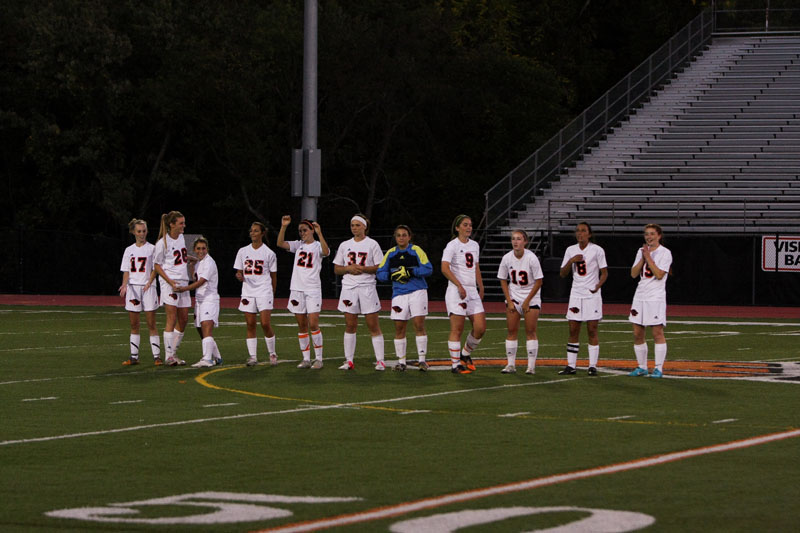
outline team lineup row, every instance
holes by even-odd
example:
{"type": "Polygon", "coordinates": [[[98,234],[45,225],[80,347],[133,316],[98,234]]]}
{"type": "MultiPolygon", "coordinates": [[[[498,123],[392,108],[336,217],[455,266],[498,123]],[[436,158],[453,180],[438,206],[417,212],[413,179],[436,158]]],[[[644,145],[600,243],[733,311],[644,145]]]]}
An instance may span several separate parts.
{"type": "MultiPolygon", "coordinates": [[[[183,236],[187,220],[179,211],[162,214],[157,244],[147,242],[147,222],[134,218],[128,226],[136,241],[124,251],[120,269],[124,276],[119,291],[129,312],[131,354],[123,365],[139,363],[140,313],[145,314],[155,365],[185,365],[176,353],[186,330],[191,302],[190,291],[195,291],[195,326],[202,337],[202,357],[193,367],[212,367],[223,360],[212,334],[219,318],[218,270],[205,238],[197,238],[190,254],[183,236]],[[161,344],[154,315],[159,305],[165,308],[166,322],[163,334],[165,359],[161,360],[161,344]],[[155,287],[158,276],[160,292],[155,287]]],[[[419,370],[425,371],[428,339],[425,324],[428,308],[427,281],[434,270],[424,250],[412,243],[413,233],[407,225],[398,225],[394,232],[395,245],[384,254],[376,241],[368,237],[369,220],[359,213],[350,219],[352,238],[340,244],[333,260],[335,274],[343,277],[338,309],[345,316],[344,351],[346,359],[340,370],[353,370],[359,315],[363,315],[371,337],[377,371],[385,370],[384,338],[379,323],[380,302],[376,282],[392,282],[391,318],[395,325],[395,370],[407,370],[407,322],[413,323],[419,370]]],[[[471,356],[486,331],[479,244],[471,239],[472,221],[468,215],[458,215],[451,226],[453,234],[442,255],[441,272],[448,281],[445,298],[450,324],[448,348],[453,374],[467,374],[476,370],[471,356]],[[467,319],[471,327],[462,345],[462,339],[467,319]]],[[[661,244],[663,233],[657,224],[648,224],[644,230],[644,245],[637,251],[630,275],[639,280],[630,311],[637,367],[630,376],[662,377],[667,348],[664,331],[666,323],[666,282],[672,261],[671,251],[661,244]],[[647,326],[653,331],[655,362],[653,373],[648,372],[647,326]]],[[[297,368],[319,369],[323,368],[323,335],[319,325],[322,297],[320,271],[323,258],[331,254],[318,222],[302,219],[298,224],[298,240],[287,240],[286,232],[293,219],[283,215],[276,246],[294,254],[288,308],[296,317],[302,359],[297,368]]],[[[581,324],[585,322],[588,335],[589,375],[596,375],[599,358],[598,324],[602,319],[602,287],[608,276],[604,249],[592,242],[591,227],[583,221],[575,227],[576,244],[567,247],[561,266],[560,277],[573,277],[567,313],[569,336],[566,348],[567,365],[558,374],[576,374],[581,324]]],[[[511,233],[511,249],[502,259],[497,274],[505,297],[507,333],[505,344],[507,363],[501,373],[516,373],[519,328],[524,319],[528,375],[535,373],[538,350],[537,326],[541,304],[542,268],[536,255],[527,249],[528,235],[521,229],[511,233]]],[[[255,221],[249,231],[251,243],[238,251],[233,267],[242,287],[239,309],[246,318],[247,366],[257,365],[257,326],[260,321],[271,365],[278,364],[271,318],[277,281],[277,256],[265,243],[267,227],[255,221]]]]}

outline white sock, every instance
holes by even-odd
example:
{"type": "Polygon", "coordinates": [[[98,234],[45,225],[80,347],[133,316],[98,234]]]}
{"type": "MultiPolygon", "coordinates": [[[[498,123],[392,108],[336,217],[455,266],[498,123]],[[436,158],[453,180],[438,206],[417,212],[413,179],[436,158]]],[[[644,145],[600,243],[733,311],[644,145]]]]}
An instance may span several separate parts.
{"type": "Polygon", "coordinates": [[[376,361],[384,361],[385,356],[384,345],[384,338],[382,334],[371,337],[374,353],[375,353],[376,361]]]}
{"type": "Polygon", "coordinates": [[[475,348],[481,343],[481,339],[475,339],[472,334],[472,331],[468,335],[462,351],[461,353],[466,356],[470,355],[475,348]]]}
{"type": "Polygon", "coordinates": [[[344,353],[347,361],[353,362],[354,358],[355,350],[356,349],[357,337],[356,333],[350,333],[344,332],[344,353]]]}
{"type": "Polygon", "coordinates": [[[599,345],[588,345],[589,361],[589,367],[597,367],[599,359],[599,345]]]}
{"type": "Polygon", "coordinates": [[[247,338],[246,340],[247,350],[250,357],[257,357],[257,342],[258,344],[257,338],[247,338]]]}
{"type": "Polygon", "coordinates": [[[638,367],[647,370],[648,347],[647,342],[639,345],[634,345],[634,351],[637,361],[638,367]]]}
{"type": "Polygon", "coordinates": [[[310,339],[308,333],[298,333],[298,340],[302,355],[304,361],[310,361],[310,339]]]}
{"type": "Polygon", "coordinates": [[[269,354],[272,355],[276,353],[276,338],[274,335],[271,337],[264,337],[266,343],[267,349],[269,354]]]}
{"type": "Polygon", "coordinates": [[[535,369],[536,362],[538,354],[539,344],[538,338],[533,340],[526,340],[526,347],[528,362],[528,368],[535,369]]]}
{"type": "Polygon", "coordinates": [[[140,334],[130,334],[130,349],[131,357],[138,358],[140,341],[140,334]]]}
{"type": "Polygon", "coordinates": [[[428,339],[427,335],[415,336],[415,338],[419,362],[424,362],[426,357],[427,349],[428,339]]]}
{"type": "Polygon", "coordinates": [[[160,338],[158,335],[151,335],[150,340],[151,350],[154,358],[160,357],[161,353],[161,349],[160,338]]]}
{"type": "Polygon", "coordinates": [[[407,341],[406,337],[401,339],[394,339],[394,344],[396,356],[401,362],[405,362],[406,357],[407,341]]]}
{"type": "Polygon", "coordinates": [[[507,360],[507,364],[510,365],[515,366],[517,349],[518,349],[518,340],[505,340],[505,347],[507,360]]]}
{"type": "Polygon", "coordinates": [[[663,366],[666,359],[667,351],[667,346],[666,342],[661,344],[655,344],[654,346],[655,368],[662,372],[663,372],[663,366]]]}
{"type": "Polygon", "coordinates": [[[176,355],[179,347],[184,337],[184,332],[179,330],[175,329],[173,333],[173,355],[176,355]]]}
{"type": "Polygon", "coordinates": [[[165,354],[167,358],[173,357],[174,353],[173,342],[174,332],[170,332],[164,331],[163,333],[165,354]]]}
{"type": "Polygon", "coordinates": [[[315,359],[321,361],[323,358],[323,336],[321,330],[316,330],[318,331],[311,332],[311,337],[313,341],[315,354],[315,359]]]}
{"type": "Polygon", "coordinates": [[[577,359],[579,351],[579,343],[567,343],[567,365],[573,368],[577,368],[577,359]]]}
{"type": "Polygon", "coordinates": [[[461,347],[460,342],[456,341],[448,341],[448,348],[452,367],[454,368],[460,363],[461,347]]]}
{"type": "Polygon", "coordinates": [[[209,336],[202,339],[202,346],[203,360],[209,361],[213,360],[215,348],[215,342],[213,338],[209,336]]]}

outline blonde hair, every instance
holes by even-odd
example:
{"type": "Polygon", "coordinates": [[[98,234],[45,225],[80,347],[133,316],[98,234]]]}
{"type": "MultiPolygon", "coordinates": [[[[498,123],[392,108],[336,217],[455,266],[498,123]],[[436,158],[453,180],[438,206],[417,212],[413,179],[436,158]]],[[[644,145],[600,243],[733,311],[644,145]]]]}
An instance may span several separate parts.
{"type": "Polygon", "coordinates": [[[201,235],[196,239],[192,245],[192,250],[196,250],[195,249],[198,243],[202,243],[206,245],[207,248],[210,252],[210,247],[209,243],[207,239],[201,235]]]}
{"type": "Polygon", "coordinates": [[[160,221],[160,226],[159,239],[164,239],[165,248],[167,243],[166,236],[169,231],[169,226],[174,223],[177,219],[185,217],[178,211],[171,211],[171,212],[163,214],[160,221]]]}
{"type": "Polygon", "coordinates": [[[129,233],[134,234],[135,228],[135,226],[140,225],[144,225],[147,230],[147,224],[145,220],[141,219],[134,218],[129,221],[128,225],[129,233]]]}

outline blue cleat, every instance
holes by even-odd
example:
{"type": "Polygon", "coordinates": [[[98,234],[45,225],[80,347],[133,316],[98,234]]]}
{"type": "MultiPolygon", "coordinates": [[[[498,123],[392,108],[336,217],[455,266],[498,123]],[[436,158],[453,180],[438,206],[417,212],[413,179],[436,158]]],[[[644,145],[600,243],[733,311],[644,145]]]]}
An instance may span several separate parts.
{"type": "MultiPolygon", "coordinates": [[[[648,376],[648,372],[645,368],[638,367],[628,374],[629,376],[633,377],[648,376]]],[[[660,378],[660,374],[659,372],[659,376],[660,378]]]]}
{"type": "Polygon", "coordinates": [[[653,369],[655,370],[647,377],[654,378],[661,378],[663,375],[661,371],[657,369],[653,369]]]}

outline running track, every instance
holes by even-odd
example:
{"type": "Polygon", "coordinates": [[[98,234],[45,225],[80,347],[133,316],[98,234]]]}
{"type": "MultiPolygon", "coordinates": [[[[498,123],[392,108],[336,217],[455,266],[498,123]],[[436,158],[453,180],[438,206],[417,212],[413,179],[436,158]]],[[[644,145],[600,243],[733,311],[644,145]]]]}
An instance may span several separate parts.
{"type": "MultiPolygon", "coordinates": [[[[800,307],[766,307],[732,306],[678,305],[668,305],[669,316],[692,317],[737,318],[781,318],[800,319],[800,307]]],[[[0,305],[41,306],[117,306],[123,308],[122,299],[118,296],[45,295],[24,295],[0,294],[0,305]]],[[[565,315],[567,303],[563,303],[544,303],[542,313],[549,315],[565,315]]],[[[604,304],[604,312],[608,315],[628,315],[629,304],[604,304]]],[[[486,311],[492,313],[504,313],[505,306],[502,302],[484,302],[486,311]]],[[[239,298],[221,298],[221,308],[234,309],[238,307],[239,298]]],[[[430,301],[429,306],[430,312],[445,312],[445,301],[430,301]]],[[[335,311],[337,307],[337,300],[327,299],[323,301],[323,310],[335,311]]],[[[285,309],[288,300],[284,298],[276,298],[275,309],[285,309]]],[[[383,309],[389,309],[390,301],[383,301],[383,309]]]]}

